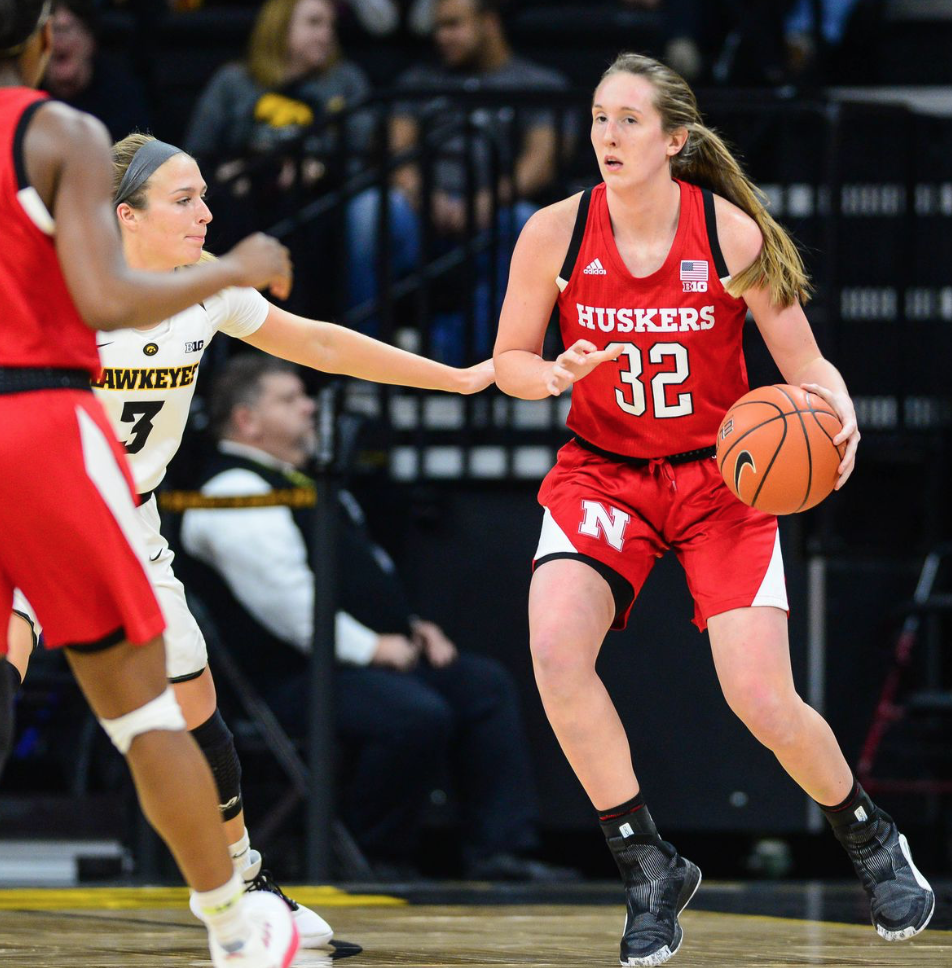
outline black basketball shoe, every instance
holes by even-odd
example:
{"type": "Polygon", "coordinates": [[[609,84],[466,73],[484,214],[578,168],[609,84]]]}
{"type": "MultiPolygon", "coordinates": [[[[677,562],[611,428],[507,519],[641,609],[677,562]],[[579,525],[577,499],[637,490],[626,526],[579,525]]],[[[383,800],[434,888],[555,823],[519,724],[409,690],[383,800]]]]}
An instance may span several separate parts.
{"type": "Polygon", "coordinates": [[[682,942],[684,933],[677,918],[693,896],[701,881],[701,873],[698,867],[678,854],[673,845],[661,840],[653,843],[636,842],[632,839],[612,838],[609,844],[624,879],[627,904],[626,924],[620,947],[620,963],[624,966],[654,966],[664,964],[677,952],[682,942]]]}
{"type": "Polygon", "coordinates": [[[865,817],[865,809],[857,812],[864,814],[857,822],[833,828],[835,835],[845,849],[870,900],[871,920],[879,935],[887,941],[903,941],[913,937],[927,926],[934,911],[935,897],[930,885],[914,865],[906,838],[900,833],[890,816],[874,806],[872,817],[865,817]]]}

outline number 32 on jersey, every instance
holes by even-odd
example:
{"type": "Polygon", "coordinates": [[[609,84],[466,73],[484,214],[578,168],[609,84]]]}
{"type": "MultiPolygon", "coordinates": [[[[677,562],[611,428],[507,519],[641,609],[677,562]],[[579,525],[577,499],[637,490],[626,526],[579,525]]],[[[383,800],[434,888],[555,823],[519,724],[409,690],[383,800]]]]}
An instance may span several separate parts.
{"type": "MultiPolygon", "coordinates": [[[[673,361],[673,368],[658,372],[648,382],[651,392],[653,413],[658,418],[671,418],[687,416],[693,412],[693,401],[690,393],[676,393],[676,402],[670,402],[667,388],[683,384],[690,374],[688,351],[684,345],[672,341],[653,344],[648,351],[648,361],[655,366],[673,361]]],[[[639,417],[645,414],[647,407],[646,383],[642,377],[644,365],[641,348],[634,342],[615,342],[609,343],[606,349],[622,348],[622,354],[617,358],[620,368],[619,377],[623,386],[613,389],[617,406],[628,415],[639,417]]]]}

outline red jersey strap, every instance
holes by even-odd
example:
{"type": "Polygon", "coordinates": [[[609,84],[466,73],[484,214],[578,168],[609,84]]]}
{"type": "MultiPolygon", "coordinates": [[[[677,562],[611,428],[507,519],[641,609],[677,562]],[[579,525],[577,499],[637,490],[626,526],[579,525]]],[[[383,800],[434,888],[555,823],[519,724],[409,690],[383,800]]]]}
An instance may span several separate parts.
{"type": "Polygon", "coordinates": [[[49,103],[49,99],[43,98],[28,105],[21,115],[14,132],[13,147],[13,160],[18,190],[30,187],[25,164],[23,145],[28,126],[37,110],[45,104],[49,103]]]}
{"type": "Polygon", "coordinates": [[[587,222],[592,193],[592,189],[588,188],[582,193],[571,240],[558,280],[560,290],[564,291],[570,279],[581,248],[587,222]]]}
{"type": "Polygon", "coordinates": [[[730,278],[730,273],[726,265],[719,243],[717,228],[714,197],[712,192],[705,188],[701,189],[703,201],[707,236],[716,272],[721,281],[730,278]]]}

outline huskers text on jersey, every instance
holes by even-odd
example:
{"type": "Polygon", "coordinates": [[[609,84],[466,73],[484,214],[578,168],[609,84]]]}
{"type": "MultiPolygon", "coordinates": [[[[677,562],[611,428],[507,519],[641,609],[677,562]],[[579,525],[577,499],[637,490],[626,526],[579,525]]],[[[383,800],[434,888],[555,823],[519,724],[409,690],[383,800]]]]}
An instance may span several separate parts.
{"type": "Polygon", "coordinates": [[[579,325],[584,328],[606,332],[676,332],[710,330],[715,325],[714,306],[709,305],[696,309],[692,307],[661,308],[593,307],[576,303],[579,325]]]}

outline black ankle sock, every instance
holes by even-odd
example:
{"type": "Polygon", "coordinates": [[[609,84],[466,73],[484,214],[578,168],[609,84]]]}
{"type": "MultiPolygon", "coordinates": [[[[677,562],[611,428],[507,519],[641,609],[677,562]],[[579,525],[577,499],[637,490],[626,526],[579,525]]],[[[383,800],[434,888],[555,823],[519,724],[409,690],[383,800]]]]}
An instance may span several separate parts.
{"type": "Polygon", "coordinates": [[[645,802],[642,793],[639,791],[634,797],[617,806],[604,811],[598,811],[598,817],[600,822],[609,822],[617,818],[637,811],[645,806],[645,802]]]}
{"type": "Polygon", "coordinates": [[[659,842],[660,837],[640,791],[636,796],[620,805],[598,813],[599,823],[607,840],[618,838],[628,839],[634,837],[641,841],[659,842]]]}
{"type": "Polygon", "coordinates": [[[854,780],[853,786],[846,798],[838,804],[830,806],[818,804],[829,822],[834,829],[859,822],[865,822],[873,819],[877,809],[858,781],[854,780]]]}

